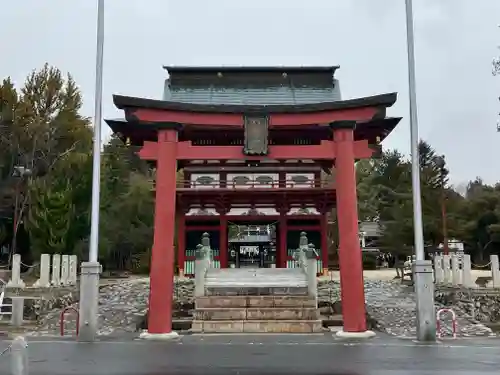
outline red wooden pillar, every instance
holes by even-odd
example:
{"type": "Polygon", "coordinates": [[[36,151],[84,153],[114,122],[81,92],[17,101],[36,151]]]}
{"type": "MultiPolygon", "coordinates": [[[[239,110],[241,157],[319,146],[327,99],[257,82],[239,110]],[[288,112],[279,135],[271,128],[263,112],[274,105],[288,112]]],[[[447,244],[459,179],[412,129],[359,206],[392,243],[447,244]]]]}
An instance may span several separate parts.
{"type": "Polygon", "coordinates": [[[282,170],[281,169],[278,173],[278,187],[281,188],[285,188],[286,186],[286,172],[282,170]]]}
{"type": "Polygon", "coordinates": [[[323,270],[329,269],[328,268],[328,222],[327,213],[321,213],[320,223],[321,237],[321,250],[322,266],[323,270]]]}
{"type": "Polygon", "coordinates": [[[226,188],[227,186],[227,171],[220,171],[219,176],[219,184],[221,188],[226,188]]]}
{"type": "Polygon", "coordinates": [[[154,235],[150,271],[150,288],[148,322],[148,334],[163,334],[172,332],[172,311],[174,264],[174,249],[176,184],[176,170],[177,162],[176,157],[177,129],[165,129],[158,132],[158,152],[156,176],[156,199],[155,204],[154,235]]]}
{"type": "Polygon", "coordinates": [[[191,186],[191,172],[189,171],[184,171],[184,187],[186,188],[190,188],[191,186]]]}
{"type": "Polygon", "coordinates": [[[287,225],[287,219],[286,212],[280,211],[279,230],[279,247],[278,251],[279,259],[279,263],[276,267],[282,268],[286,268],[287,260],[287,234],[288,230],[287,225]]]}
{"type": "Polygon", "coordinates": [[[179,271],[179,276],[184,276],[185,251],[186,247],[186,220],[184,211],[177,214],[177,252],[178,250],[177,256],[179,271]]]}
{"type": "Polygon", "coordinates": [[[344,332],[366,332],[366,319],[363,274],[362,257],[358,235],[358,221],[355,164],[353,144],[353,131],[356,123],[352,121],[344,121],[332,124],[336,151],[336,157],[335,166],[337,215],[339,234],[339,257],[341,288],[342,308],[344,327],[344,332]]]}
{"type": "Polygon", "coordinates": [[[220,233],[219,237],[220,245],[220,258],[219,256],[220,264],[220,268],[228,268],[228,237],[227,218],[225,213],[220,215],[220,224],[219,229],[220,233]]]}

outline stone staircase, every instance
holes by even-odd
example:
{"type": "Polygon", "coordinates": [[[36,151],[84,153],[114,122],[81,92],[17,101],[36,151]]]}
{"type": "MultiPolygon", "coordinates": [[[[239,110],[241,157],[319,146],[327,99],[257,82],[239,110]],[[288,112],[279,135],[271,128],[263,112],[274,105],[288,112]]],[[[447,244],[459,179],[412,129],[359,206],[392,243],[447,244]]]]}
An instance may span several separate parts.
{"type": "Polygon", "coordinates": [[[260,268],[222,269],[209,268],[206,272],[204,282],[204,295],[196,297],[194,319],[192,327],[192,332],[203,333],[310,333],[322,331],[322,325],[317,307],[316,296],[309,295],[307,277],[301,268],[291,269],[264,269],[260,268]]]}

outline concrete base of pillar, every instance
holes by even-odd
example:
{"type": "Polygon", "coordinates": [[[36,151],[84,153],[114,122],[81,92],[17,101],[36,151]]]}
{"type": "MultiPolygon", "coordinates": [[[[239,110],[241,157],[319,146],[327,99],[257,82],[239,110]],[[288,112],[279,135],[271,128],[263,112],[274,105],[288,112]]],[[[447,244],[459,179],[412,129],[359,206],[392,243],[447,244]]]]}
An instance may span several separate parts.
{"type": "Polygon", "coordinates": [[[179,337],[178,333],[174,331],[167,333],[159,333],[161,334],[154,333],[150,333],[146,331],[145,331],[140,334],[140,339],[156,341],[166,341],[176,339],[179,337]]]}
{"type": "Polygon", "coordinates": [[[81,267],[80,290],[79,319],[79,331],[78,340],[84,342],[92,342],[97,339],[98,323],[98,310],[99,288],[99,276],[102,270],[100,264],[97,262],[82,262],[81,267]]]}
{"type": "Polygon", "coordinates": [[[436,317],[434,301],[434,288],[432,262],[427,260],[418,260],[413,263],[414,283],[416,298],[417,320],[417,339],[421,342],[436,342],[436,317]]]}
{"type": "Polygon", "coordinates": [[[367,339],[372,338],[377,335],[373,331],[369,330],[362,332],[348,332],[341,330],[336,333],[336,337],[338,338],[347,340],[352,339],[367,339]]]}

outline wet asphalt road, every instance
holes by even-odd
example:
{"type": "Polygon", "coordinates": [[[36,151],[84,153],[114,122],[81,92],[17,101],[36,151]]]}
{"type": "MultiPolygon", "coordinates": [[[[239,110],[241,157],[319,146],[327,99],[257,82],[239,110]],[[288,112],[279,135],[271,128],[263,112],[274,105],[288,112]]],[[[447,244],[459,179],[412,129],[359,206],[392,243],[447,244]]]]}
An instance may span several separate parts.
{"type": "MultiPolygon", "coordinates": [[[[30,361],[29,375],[164,375],[189,374],[193,375],[230,374],[294,374],[365,375],[424,375],[428,374],[451,375],[500,374],[500,342],[491,340],[477,341],[458,341],[432,345],[421,345],[406,340],[376,339],[363,343],[347,343],[336,341],[329,335],[296,336],[292,335],[266,336],[185,336],[175,342],[113,341],[90,344],[56,341],[31,341],[28,348],[30,361]]],[[[0,358],[0,374],[10,374],[9,353],[0,358]]],[[[0,342],[0,350],[8,346],[8,342],[0,342]]]]}

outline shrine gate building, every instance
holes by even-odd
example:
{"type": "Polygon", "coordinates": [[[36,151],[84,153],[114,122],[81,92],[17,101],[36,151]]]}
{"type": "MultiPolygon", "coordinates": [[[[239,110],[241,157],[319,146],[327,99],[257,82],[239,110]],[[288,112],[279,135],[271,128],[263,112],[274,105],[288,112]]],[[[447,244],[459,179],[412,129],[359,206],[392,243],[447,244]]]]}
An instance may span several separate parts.
{"type": "Polygon", "coordinates": [[[298,247],[299,233],[304,230],[318,251],[318,270],[327,269],[329,243],[327,214],[336,207],[339,235],[338,253],[341,279],[344,332],[362,332],[366,330],[361,250],[359,242],[355,166],[357,160],[374,157],[381,150],[380,143],[397,125],[401,118],[386,117],[386,109],[396,102],[396,93],[346,100],[342,100],[335,67],[169,67],[163,99],[157,100],[115,95],[113,103],[126,114],[124,120],[106,120],[113,131],[129,144],[139,146],[141,158],[156,163],[156,192],[154,241],[152,249],[150,305],[148,325],[149,333],[171,333],[171,317],[175,251],[179,273],[188,275],[194,274],[194,252],[203,232],[209,232],[216,265],[223,268],[252,264],[259,267],[294,267],[293,253],[298,247]],[[266,247],[244,245],[247,252],[238,250],[237,240],[228,238],[228,228],[232,225],[273,227],[273,236],[266,240],[266,247]]]}

